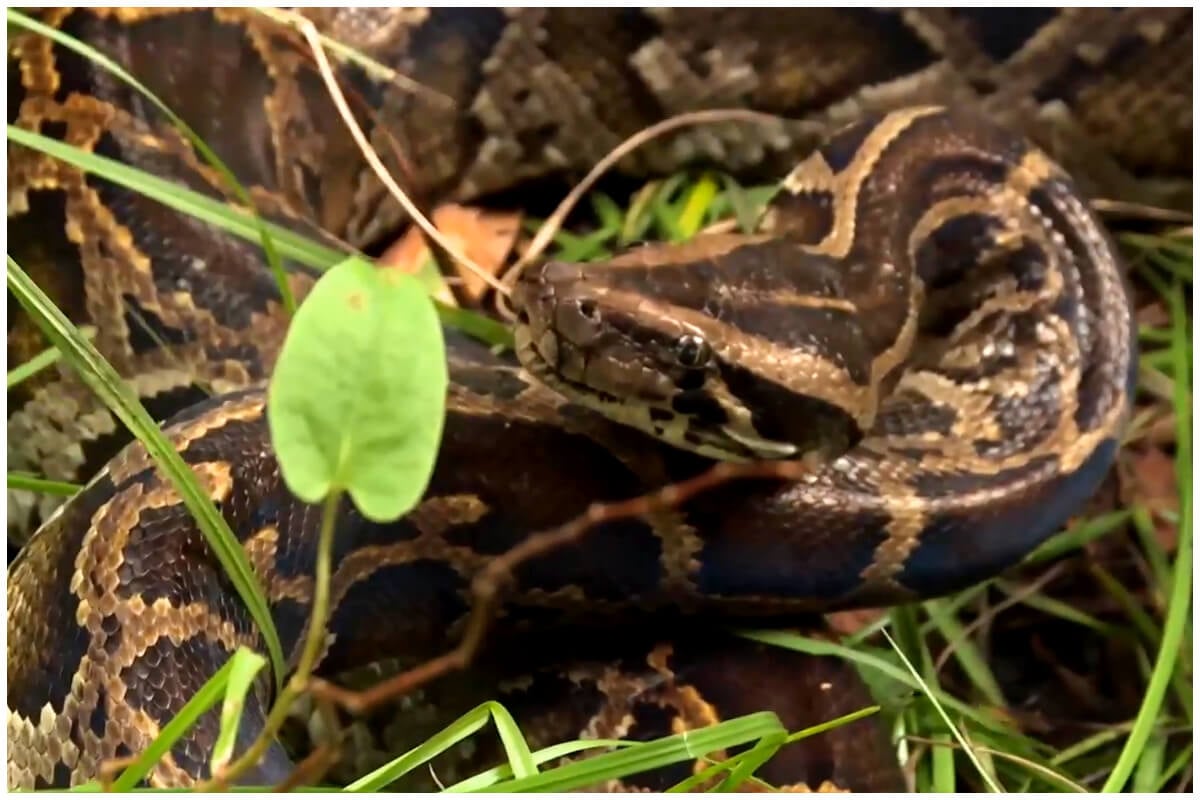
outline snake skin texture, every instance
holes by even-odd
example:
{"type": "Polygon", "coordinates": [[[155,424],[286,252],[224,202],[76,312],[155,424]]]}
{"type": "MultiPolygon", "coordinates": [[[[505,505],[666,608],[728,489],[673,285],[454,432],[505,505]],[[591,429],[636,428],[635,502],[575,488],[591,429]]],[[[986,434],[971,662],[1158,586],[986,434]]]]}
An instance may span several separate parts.
{"type": "MultiPolygon", "coordinates": [[[[996,574],[1060,527],[1106,473],[1125,419],[1136,356],[1121,265],[1088,197],[1190,206],[1192,17],[1186,9],[973,10],[481,9],[329,9],[307,12],[326,33],[397,71],[404,82],[341,64],[337,75],[386,164],[424,201],[481,201],[541,181],[570,181],[643,126],[687,110],[740,107],[779,115],[776,125],[729,123],[686,129],[642,147],[619,170],[639,178],[697,163],[783,182],[755,235],[641,248],[594,267],[538,263],[518,282],[518,360],[448,331],[451,383],[439,463],[423,503],[398,524],[374,525],[345,504],[339,518],[326,675],[342,675],[381,657],[417,660],[439,654],[462,633],[472,576],[498,554],[600,501],[625,499],[700,473],[714,452],[752,457],[769,448],[813,463],[811,481],[732,483],[647,519],[604,523],[583,540],[520,567],[480,664],[405,701],[397,753],[486,698],[506,702],[535,747],[577,737],[650,739],[758,710],[774,710],[791,730],[819,723],[872,702],[853,669],[840,661],[756,645],[724,633],[725,625],[801,625],[819,631],[818,613],[940,595],[996,574]]],[[[105,761],[138,753],[238,645],[261,646],[254,627],[169,482],[70,368],[57,366],[9,391],[9,467],[89,485],[61,508],[10,493],[10,538],[38,525],[8,572],[9,786],[70,786],[95,777],[105,761]]],[[[158,419],[245,546],[293,664],[309,613],[319,511],[289,496],[270,450],[262,394],[288,323],[259,248],[25,147],[9,142],[9,253],[75,323],[95,328],[94,343],[158,419]]],[[[110,55],[187,121],[236,173],[266,217],[328,242],[375,250],[404,229],[405,214],[363,164],[295,31],[251,10],[56,10],[40,19],[110,55]]],[[[10,122],[228,200],[223,183],[147,100],[104,70],[35,33],[9,37],[10,122]]],[[[876,722],[863,720],[787,747],[757,774],[775,786],[886,791],[904,786],[894,750],[876,722]]],[[[159,787],[205,779],[219,719],[208,713],[151,775],[159,787]]],[[[9,364],[25,361],[47,345],[10,297],[9,364]]],[[[436,770],[446,782],[495,764],[501,753],[483,746],[443,755],[436,770]]],[[[699,766],[685,764],[596,789],[667,788],[699,766]]],[[[277,741],[248,781],[283,781],[294,763],[277,741]]],[[[259,731],[271,695],[265,683],[248,701],[239,746],[259,731]]],[[[302,298],[314,276],[291,264],[292,287],[302,298]]]]}

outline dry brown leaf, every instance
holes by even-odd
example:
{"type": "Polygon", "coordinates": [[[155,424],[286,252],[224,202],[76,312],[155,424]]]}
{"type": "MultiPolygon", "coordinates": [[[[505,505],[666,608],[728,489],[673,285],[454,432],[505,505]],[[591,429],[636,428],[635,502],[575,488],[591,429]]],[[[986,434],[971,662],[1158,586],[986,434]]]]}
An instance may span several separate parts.
{"type": "Polygon", "coordinates": [[[1164,303],[1159,298],[1138,308],[1136,312],[1136,319],[1139,325],[1151,327],[1165,327],[1171,325],[1171,316],[1164,303]]]}
{"type": "MultiPolygon", "coordinates": [[[[499,212],[451,204],[437,207],[432,214],[433,224],[453,245],[493,276],[498,276],[506,260],[513,250],[520,230],[521,212],[499,212]]],[[[418,272],[430,254],[420,230],[413,226],[380,257],[380,264],[412,273],[418,272]]],[[[482,278],[456,265],[458,279],[469,297],[478,300],[487,290],[487,285],[482,278]]],[[[437,299],[450,303],[455,301],[445,287],[437,299]]]]}
{"type": "Polygon", "coordinates": [[[875,622],[887,612],[883,609],[860,609],[835,612],[827,615],[827,622],[833,630],[842,635],[850,635],[875,622]]]}
{"type": "Polygon", "coordinates": [[[1125,503],[1142,505],[1150,511],[1160,545],[1169,553],[1174,552],[1177,545],[1178,535],[1177,525],[1165,518],[1163,512],[1177,514],[1179,510],[1179,491],[1174,459],[1161,449],[1152,447],[1130,451],[1126,457],[1125,468],[1122,472],[1122,493],[1125,503]]]}

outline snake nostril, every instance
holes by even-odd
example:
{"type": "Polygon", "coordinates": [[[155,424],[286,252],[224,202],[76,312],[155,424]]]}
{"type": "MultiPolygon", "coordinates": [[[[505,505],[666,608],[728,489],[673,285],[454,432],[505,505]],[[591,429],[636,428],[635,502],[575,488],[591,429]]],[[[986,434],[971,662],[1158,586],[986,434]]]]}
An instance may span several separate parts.
{"type": "Polygon", "coordinates": [[[586,318],[592,321],[598,320],[598,310],[595,300],[585,299],[579,301],[578,306],[580,313],[586,318]]]}

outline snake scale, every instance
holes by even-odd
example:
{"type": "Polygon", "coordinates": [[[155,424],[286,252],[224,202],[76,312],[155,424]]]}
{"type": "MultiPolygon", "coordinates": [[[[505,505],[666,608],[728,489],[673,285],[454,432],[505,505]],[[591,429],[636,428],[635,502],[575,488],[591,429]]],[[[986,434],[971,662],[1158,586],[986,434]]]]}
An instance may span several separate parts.
{"type": "MultiPolygon", "coordinates": [[[[410,699],[398,723],[412,743],[483,698],[510,702],[534,747],[581,736],[648,739],[767,708],[796,730],[871,702],[846,664],[724,636],[715,623],[784,624],[832,609],[891,604],[952,591],[1004,569],[1061,526],[1107,472],[1128,411],[1136,360],[1130,305],[1116,252],[1086,197],[1190,203],[1191,17],[1188,9],[968,10],[318,9],[309,13],[325,32],[393,68],[419,88],[344,64],[337,69],[375,146],[418,194],[439,201],[480,199],[534,180],[581,174],[629,134],[671,114],[708,107],[747,107],[779,115],[777,126],[726,124],[686,129],[644,147],[621,167],[641,177],[703,161],[742,174],[785,176],[756,233],[636,248],[600,265],[538,264],[524,271],[514,293],[519,363],[448,330],[451,383],[439,462],[423,504],[395,525],[370,524],[347,505],[338,520],[330,643],[320,669],[335,675],[387,656],[416,660],[439,653],[461,633],[471,577],[495,555],[599,501],[628,498],[701,472],[714,458],[801,458],[813,468],[803,481],[732,482],[647,519],[617,521],[519,568],[480,663],[410,699]]],[[[10,567],[8,582],[8,785],[63,786],[94,778],[104,761],[138,753],[238,644],[259,645],[249,619],[168,481],[67,367],[46,371],[9,393],[9,465],[89,485],[57,510],[24,505],[25,522],[46,518],[10,567]]],[[[10,141],[9,252],[75,322],[95,326],[94,344],[140,394],[243,542],[293,659],[308,616],[318,514],[283,488],[267,437],[262,386],[287,327],[277,291],[258,248],[10,141]]],[[[56,10],[41,19],[109,54],[187,120],[245,182],[262,214],[305,232],[371,249],[396,233],[405,216],[362,163],[294,31],[250,10],[56,10]]],[[[10,122],[224,198],[223,184],[143,97],[71,51],[10,27],[10,122]]],[[[785,748],[758,775],[777,786],[891,790],[903,785],[893,749],[866,719],[785,748]]],[[[205,776],[218,722],[209,713],[155,768],[155,785],[185,785],[205,776]]],[[[9,364],[46,347],[10,297],[9,364]]],[[[483,746],[440,760],[441,777],[489,767],[499,754],[483,746]]],[[[277,741],[247,781],[281,781],[293,764],[277,741]]],[[[686,764],[606,788],[664,788],[691,773],[686,764]]],[[[268,689],[249,697],[239,745],[261,727],[268,689]]],[[[313,276],[296,267],[292,285],[302,297],[313,276]]]]}

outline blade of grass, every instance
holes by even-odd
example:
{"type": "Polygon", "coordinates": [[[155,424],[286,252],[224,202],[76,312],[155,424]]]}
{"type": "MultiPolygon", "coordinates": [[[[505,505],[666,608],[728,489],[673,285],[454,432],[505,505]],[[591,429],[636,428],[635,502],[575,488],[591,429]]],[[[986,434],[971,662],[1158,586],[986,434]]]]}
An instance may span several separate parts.
{"type": "Polygon", "coordinates": [[[1189,742],[1162,772],[1160,778],[1159,782],[1154,789],[1149,790],[1157,793],[1165,790],[1166,785],[1186,768],[1190,765],[1192,759],[1193,749],[1193,745],[1189,742]]]}
{"type": "Polygon", "coordinates": [[[1144,555],[1149,563],[1159,590],[1164,592],[1168,590],[1170,583],[1171,570],[1168,561],[1168,557],[1163,547],[1159,544],[1157,532],[1149,509],[1139,504],[1132,509],[1132,517],[1133,527],[1138,536],[1144,555]]]}
{"type": "Polygon", "coordinates": [[[193,725],[196,721],[222,698],[234,666],[234,659],[232,656],[187,702],[171,721],[165,725],[147,748],[137,758],[134,763],[123,771],[112,784],[112,792],[127,792],[132,790],[146,779],[158,762],[193,725]]]}
{"type": "Polygon", "coordinates": [[[1143,640],[1152,647],[1157,647],[1161,640],[1161,632],[1158,626],[1135,596],[1118,580],[1101,565],[1092,564],[1089,571],[1105,591],[1121,608],[1143,640]]]}
{"type": "MultiPolygon", "coordinates": [[[[510,713],[499,703],[488,701],[467,712],[440,732],[401,756],[348,784],[344,791],[378,792],[422,764],[426,763],[483,728],[490,719],[494,721],[509,761],[508,768],[519,778],[525,778],[539,774],[535,759],[510,713]]],[[[457,787],[452,787],[454,791],[465,791],[457,787]]]]}
{"type": "MultiPolygon", "coordinates": [[[[637,742],[631,741],[603,739],[578,740],[561,743],[532,752],[534,764],[539,765],[591,749],[625,748],[637,746],[637,742]]],[[[512,769],[510,765],[504,764],[485,771],[445,788],[444,794],[458,794],[478,791],[502,780],[506,780],[512,777],[512,769]]]]}
{"type": "MultiPolygon", "coordinates": [[[[254,205],[249,194],[227,166],[190,126],[143,84],[118,64],[100,52],[77,39],[43,24],[9,8],[7,14],[8,23],[49,38],[62,46],[72,50],[108,71],[148,99],[175,126],[210,165],[216,170],[246,208],[253,209],[254,205]]],[[[289,314],[294,313],[296,305],[280,258],[268,229],[259,215],[252,213],[251,217],[270,268],[275,277],[284,306],[289,314]]]]}
{"type": "Polygon", "coordinates": [[[958,728],[950,719],[939,699],[924,680],[885,628],[882,632],[899,656],[910,674],[933,704],[935,709],[978,772],[990,791],[998,793],[1002,791],[992,774],[985,768],[975,752],[958,728]]]}
{"type": "Polygon", "coordinates": [[[9,255],[7,259],[7,279],[9,289],[46,336],[64,355],[87,384],[138,438],[159,467],[169,477],[250,613],[262,636],[270,655],[277,682],[282,682],[285,664],[278,635],[263,591],[242,548],[208,495],[200,486],[195,475],[113,368],[80,333],[9,255]]]}
{"type": "MultiPolygon", "coordinates": [[[[739,630],[736,635],[753,640],[819,656],[835,656],[863,667],[881,672],[889,678],[915,691],[925,691],[920,682],[915,680],[911,674],[891,663],[873,648],[851,648],[785,631],[767,630],[739,630]]],[[[930,690],[941,704],[966,717],[983,727],[1001,732],[1007,732],[1007,725],[990,715],[939,690],[930,690]]]]}
{"type": "MultiPolygon", "coordinates": [[[[61,358],[61,353],[57,348],[51,347],[39,353],[32,358],[14,368],[7,373],[7,388],[10,390],[42,370],[58,362],[61,358]]],[[[95,337],[96,329],[91,326],[86,326],[79,329],[82,335],[89,340],[95,337]]]]}
{"type": "Polygon", "coordinates": [[[1165,761],[1166,737],[1159,732],[1151,737],[1143,751],[1142,757],[1138,761],[1133,777],[1132,791],[1139,793],[1153,792],[1160,781],[1165,761]]]}
{"type": "Polygon", "coordinates": [[[706,173],[690,186],[678,216],[676,226],[681,236],[686,239],[694,237],[703,225],[707,212],[718,192],[718,184],[713,176],[706,173]]]}
{"type": "Polygon", "coordinates": [[[210,760],[211,772],[215,774],[227,764],[232,756],[235,743],[245,706],[245,699],[252,687],[255,677],[268,662],[258,654],[244,648],[239,648],[230,660],[227,684],[221,711],[219,731],[210,760]]]}
{"type": "Polygon", "coordinates": [[[1065,531],[1049,539],[1024,559],[1024,564],[1029,565],[1050,561],[1082,548],[1088,543],[1108,534],[1126,524],[1131,516],[1130,510],[1124,509],[1110,512],[1092,517],[1072,525],[1065,531]]]}
{"type": "Polygon", "coordinates": [[[10,489],[30,491],[50,495],[68,497],[77,493],[83,487],[72,483],[46,479],[22,473],[15,473],[9,472],[7,486],[10,489]]]}
{"type": "Polygon", "coordinates": [[[662,186],[662,182],[651,182],[642,187],[633,198],[626,213],[618,239],[619,245],[625,246],[643,238],[652,221],[652,217],[649,210],[662,186]]]}
{"type": "Polygon", "coordinates": [[[1010,597],[1019,597],[1019,603],[1042,612],[1042,613],[1092,629],[1102,636],[1110,638],[1117,638],[1128,635],[1124,628],[1106,623],[1086,613],[1071,605],[1038,592],[1028,593],[1020,586],[1005,580],[996,580],[995,586],[1010,597]]]}
{"type": "Polygon", "coordinates": [[[993,706],[1003,707],[1007,704],[1002,691],[985,659],[975,644],[966,633],[964,627],[953,614],[947,613],[941,601],[929,601],[922,606],[944,638],[953,648],[954,657],[980,694],[993,706]]]}
{"type": "Polygon", "coordinates": [[[506,792],[531,791],[570,791],[686,761],[693,761],[717,750],[725,750],[785,732],[774,713],[762,712],[733,719],[709,727],[639,744],[616,752],[600,754],[584,760],[567,764],[532,777],[503,782],[490,787],[487,791],[506,792]]]}
{"type": "MultiPolygon", "coordinates": [[[[54,157],[80,169],[142,194],[166,206],[250,241],[258,241],[257,228],[248,212],[117,161],[9,124],[6,130],[9,140],[54,157]]],[[[261,221],[269,230],[273,241],[283,255],[309,267],[322,271],[345,259],[346,253],[334,250],[270,222],[261,221]]]]}
{"type": "Polygon", "coordinates": [[[1166,617],[1163,627],[1161,644],[1133,728],[1117,761],[1101,789],[1105,792],[1121,791],[1140,759],[1160,713],[1168,685],[1179,662],[1179,651],[1190,615],[1192,584],[1192,511],[1190,391],[1190,365],[1187,359],[1188,327],[1186,308],[1178,282],[1168,290],[1160,280],[1157,285],[1170,311],[1174,336],[1173,347],[1178,357],[1173,399],[1178,427],[1176,448],[1177,476],[1180,482],[1180,530],[1166,617]]]}

